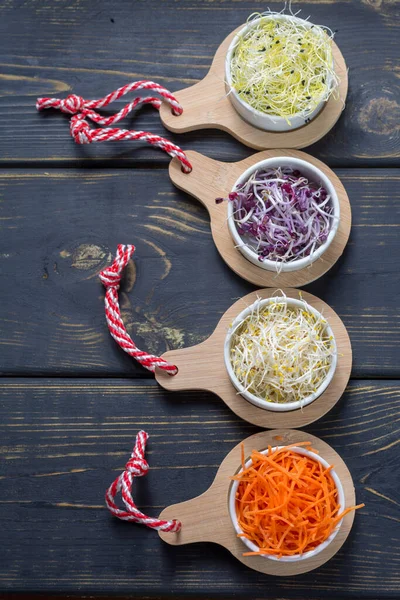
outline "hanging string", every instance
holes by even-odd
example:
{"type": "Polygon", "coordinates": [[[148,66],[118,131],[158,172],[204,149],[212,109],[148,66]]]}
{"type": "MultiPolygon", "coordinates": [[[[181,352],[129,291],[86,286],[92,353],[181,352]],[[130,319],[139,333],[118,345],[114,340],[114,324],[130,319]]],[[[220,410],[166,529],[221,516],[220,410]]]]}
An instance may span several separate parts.
{"type": "Polygon", "coordinates": [[[152,355],[138,349],[126,329],[121,317],[118,296],[118,292],[123,271],[128,263],[135,250],[134,245],[118,245],[116,256],[113,264],[100,272],[99,277],[106,289],[105,302],[105,313],[108,326],[111,335],[121,348],[149,371],[154,372],[156,367],[165,371],[170,375],[175,375],[178,371],[177,367],[158,356],[152,355]]]}
{"type": "Polygon", "coordinates": [[[167,532],[175,532],[179,531],[181,527],[181,523],[176,520],[161,520],[147,516],[139,510],[133,500],[131,490],[134,477],[140,477],[147,474],[149,466],[144,457],[145,453],[145,447],[149,436],[146,432],[142,430],[137,435],[135,444],[130,459],[127,463],[124,471],[115,480],[108,489],[105,496],[106,505],[113,515],[122,520],[129,521],[145,525],[151,528],[167,532]],[[119,509],[114,500],[117,492],[121,492],[121,496],[127,510],[119,509]]]}
{"type": "Polygon", "coordinates": [[[173,94],[160,85],[150,81],[137,81],[126,85],[97,100],[87,100],[77,95],[70,95],[64,99],[44,97],[37,100],[36,106],[38,110],[53,108],[72,116],[70,124],[71,135],[77,144],[89,144],[95,142],[130,140],[141,140],[160,148],[181,162],[182,170],[187,173],[191,172],[192,167],[184,151],[178,146],[166,139],[148,132],[115,128],[108,127],[115,124],[124,118],[136,107],[143,104],[150,104],[159,111],[162,101],[156,97],[138,97],[124,107],[116,114],[106,117],[101,116],[96,111],[105,107],[130,92],[144,89],[148,89],[159,93],[162,97],[172,108],[172,112],[176,115],[182,114],[183,109],[173,94]],[[101,129],[91,129],[86,117],[98,125],[107,126],[101,129]]]}

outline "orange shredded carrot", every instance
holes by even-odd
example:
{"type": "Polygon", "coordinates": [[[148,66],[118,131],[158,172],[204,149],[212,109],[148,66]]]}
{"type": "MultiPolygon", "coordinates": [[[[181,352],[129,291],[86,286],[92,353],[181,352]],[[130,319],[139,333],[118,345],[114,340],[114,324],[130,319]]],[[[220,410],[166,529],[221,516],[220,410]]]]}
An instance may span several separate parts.
{"type": "Polygon", "coordinates": [[[322,543],[330,536],[341,519],[352,510],[362,508],[364,504],[346,508],[340,512],[337,489],[331,473],[333,466],[326,468],[318,461],[308,456],[304,456],[291,449],[296,446],[302,446],[312,452],[316,453],[309,442],[301,442],[274,449],[270,445],[266,454],[253,450],[250,465],[246,468],[243,444],[241,448],[241,472],[231,478],[239,482],[236,497],[236,512],[239,526],[243,533],[238,535],[253,542],[258,548],[258,552],[246,552],[243,556],[262,555],[269,555],[277,557],[299,555],[314,549],[322,543]]]}

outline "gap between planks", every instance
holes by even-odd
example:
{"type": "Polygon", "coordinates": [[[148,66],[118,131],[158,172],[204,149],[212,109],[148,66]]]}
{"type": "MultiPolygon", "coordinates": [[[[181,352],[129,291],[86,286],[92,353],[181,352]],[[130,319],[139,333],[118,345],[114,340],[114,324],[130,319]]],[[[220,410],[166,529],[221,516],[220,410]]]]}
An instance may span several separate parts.
{"type": "MultiPolygon", "coordinates": [[[[2,160],[0,157],[0,170],[13,169],[33,169],[52,170],[71,169],[94,170],[107,169],[164,170],[168,169],[170,160],[166,157],[163,159],[161,158],[141,160],[136,158],[100,158],[86,157],[88,158],[64,159],[53,159],[49,158],[40,160],[36,159],[18,159],[20,158],[2,160]]],[[[379,169],[384,170],[399,171],[399,165],[392,162],[384,163],[371,164],[367,162],[349,161],[343,163],[329,160],[323,155],[316,155],[306,147],[302,150],[307,152],[326,163],[331,169],[338,170],[356,171],[361,169],[374,171],[379,169]]],[[[210,154],[205,152],[205,156],[219,160],[215,156],[215,151],[210,154]]],[[[220,160],[229,164],[238,160],[220,160]]],[[[248,156],[253,155],[257,151],[252,151],[249,148],[248,156]]],[[[190,148],[181,147],[185,151],[190,150],[190,148]]],[[[396,157],[392,157],[392,161],[396,161],[396,157]]]]}

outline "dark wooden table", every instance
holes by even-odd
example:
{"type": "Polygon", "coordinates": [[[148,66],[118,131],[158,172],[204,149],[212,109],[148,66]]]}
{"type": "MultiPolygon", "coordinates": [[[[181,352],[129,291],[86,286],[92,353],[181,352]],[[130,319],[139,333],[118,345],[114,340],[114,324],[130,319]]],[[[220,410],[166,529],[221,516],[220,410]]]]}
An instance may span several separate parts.
{"type": "MultiPolygon", "coordinates": [[[[219,42],[254,11],[282,7],[282,3],[241,0],[178,1],[3,0],[0,6],[0,188],[1,348],[0,595],[35,593],[41,598],[52,595],[161,597],[334,598],[398,598],[400,578],[399,413],[399,232],[400,66],[399,59],[400,3],[392,0],[293,2],[293,7],[337,31],[337,40],[349,67],[350,90],[345,111],[334,130],[307,151],[333,167],[349,193],[354,219],[350,242],[341,260],[329,273],[306,289],[330,303],[346,323],[354,349],[354,367],[348,389],[334,410],[306,430],[325,439],[343,456],[353,474],[358,501],[366,502],[342,551],[323,567],[299,578],[277,579],[248,570],[221,548],[206,544],[175,548],[165,545],[154,531],[112,519],[103,503],[104,490],[125,465],[137,431],[144,427],[151,435],[148,456],[152,471],[135,489],[138,505],[155,516],[166,506],[205,491],[227,451],[258,428],[242,422],[213,395],[197,393],[170,394],[160,389],[153,378],[119,349],[108,334],[103,311],[104,291],[97,276],[121,242],[137,244],[137,253],[120,295],[124,316],[139,346],[156,353],[205,340],[231,301],[254,289],[227,269],[212,243],[207,213],[196,201],[172,187],[167,174],[168,157],[159,151],[133,143],[75,146],[69,135],[67,116],[51,111],[38,115],[34,106],[37,95],[64,96],[71,92],[94,99],[134,79],[152,79],[175,91],[204,77],[219,42]]],[[[169,137],[187,149],[195,149],[220,160],[235,161],[253,152],[221,132],[209,131],[169,137]]],[[[146,108],[128,126],[164,134],[157,113],[146,108]]]]}

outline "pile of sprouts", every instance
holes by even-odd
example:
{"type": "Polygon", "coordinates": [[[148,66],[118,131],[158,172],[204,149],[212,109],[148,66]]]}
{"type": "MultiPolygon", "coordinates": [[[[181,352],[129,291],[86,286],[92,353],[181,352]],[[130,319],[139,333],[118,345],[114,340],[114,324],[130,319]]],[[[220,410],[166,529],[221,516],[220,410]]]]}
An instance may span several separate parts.
{"type": "Polygon", "coordinates": [[[237,230],[245,245],[257,254],[260,262],[266,259],[276,262],[279,272],[279,264],[291,262],[309,256],[326,242],[334,221],[333,206],[330,196],[325,188],[304,176],[298,170],[287,167],[257,169],[245,182],[228,195],[228,199],[233,205],[232,217],[237,230]]]}
{"type": "Polygon", "coordinates": [[[321,314],[315,315],[304,302],[305,307],[288,306],[286,298],[272,298],[270,303],[260,307],[260,299],[255,303],[251,312],[236,328],[231,340],[230,358],[232,367],[237,379],[247,392],[268,403],[285,403],[301,401],[315,392],[325,379],[329,371],[336,348],[333,338],[327,334],[327,323],[321,314]]]}
{"type": "Polygon", "coordinates": [[[288,16],[282,21],[279,13],[265,13],[261,15],[252,15],[249,19],[250,23],[254,19],[254,25],[241,36],[233,52],[230,68],[232,86],[236,91],[241,99],[253,108],[268,115],[285,118],[290,125],[290,117],[299,113],[306,119],[322,101],[327,101],[339,83],[334,70],[332,51],[333,33],[328,29],[288,16]]]}

